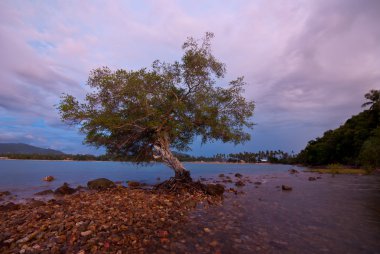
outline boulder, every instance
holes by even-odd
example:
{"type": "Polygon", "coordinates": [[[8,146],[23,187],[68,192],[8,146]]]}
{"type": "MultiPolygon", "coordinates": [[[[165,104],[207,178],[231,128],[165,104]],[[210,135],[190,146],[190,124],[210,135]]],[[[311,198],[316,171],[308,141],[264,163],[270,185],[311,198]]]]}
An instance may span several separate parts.
{"type": "Polygon", "coordinates": [[[292,187],[286,185],[282,185],[282,190],[285,191],[291,191],[292,189],[292,187]]]}
{"type": "Polygon", "coordinates": [[[20,207],[21,206],[12,202],[10,202],[4,205],[0,205],[0,211],[9,211],[18,210],[20,207]]]}
{"type": "Polygon", "coordinates": [[[30,207],[34,208],[39,207],[45,205],[45,202],[44,202],[40,200],[38,200],[32,199],[29,204],[30,207]]]}
{"type": "Polygon", "coordinates": [[[238,173],[237,174],[236,172],[235,177],[240,178],[242,177],[242,174],[238,173]]]}
{"type": "Polygon", "coordinates": [[[56,179],[54,177],[49,175],[50,176],[46,176],[43,178],[43,182],[44,181],[50,182],[56,179]]]}
{"type": "Polygon", "coordinates": [[[317,179],[314,177],[309,177],[308,180],[311,181],[315,181],[317,179]]]}
{"type": "Polygon", "coordinates": [[[54,194],[54,191],[49,189],[50,190],[46,190],[39,192],[38,192],[33,195],[47,195],[54,194]]]}
{"type": "Polygon", "coordinates": [[[295,169],[290,169],[289,172],[291,174],[295,174],[300,172],[295,169]]]}
{"type": "Polygon", "coordinates": [[[69,186],[67,183],[64,183],[61,187],[57,188],[54,192],[54,194],[59,195],[68,195],[72,194],[76,192],[76,190],[70,187],[69,186]]]}
{"type": "Polygon", "coordinates": [[[219,196],[223,195],[223,194],[225,190],[225,186],[221,184],[209,184],[205,185],[205,190],[206,194],[208,194],[214,196],[219,196]]]}
{"type": "Polygon", "coordinates": [[[117,186],[111,180],[104,178],[100,178],[98,179],[92,180],[87,183],[87,187],[90,189],[97,190],[102,190],[115,187],[117,186]]]}

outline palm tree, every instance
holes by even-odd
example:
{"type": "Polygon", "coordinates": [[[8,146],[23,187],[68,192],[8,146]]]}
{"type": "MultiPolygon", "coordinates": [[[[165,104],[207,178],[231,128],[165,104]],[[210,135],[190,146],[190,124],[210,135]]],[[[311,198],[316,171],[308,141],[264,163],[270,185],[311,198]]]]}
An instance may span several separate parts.
{"type": "Polygon", "coordinates": [[[380,109],[380,90],[369,90],[371,91],[367,93],[366,92],[365,97],[368,101],[363,104],[362,103],[362,107],[365,107],[370,106],[369,110],[374,110],[376,108],[380,109]]]}

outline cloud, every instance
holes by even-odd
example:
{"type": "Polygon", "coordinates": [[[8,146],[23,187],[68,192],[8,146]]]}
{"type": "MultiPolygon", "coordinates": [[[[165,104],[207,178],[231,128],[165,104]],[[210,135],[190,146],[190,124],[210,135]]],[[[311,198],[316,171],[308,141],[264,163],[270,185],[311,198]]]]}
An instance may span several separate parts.
{"type": "Polygon", "coordinates": [[[215,55],[227,64],[228,73],[225,83],[243,74],[248,84],[245,95],[256,102],[257,106],[254,120],[257,124],[252,134],[254,139],[245,145],[236,147],[211,144],[200,148],[195,143],[196,153],[212,153],[218,149],[235,150],[253,150],[283,147],[288,150],[299,150],[311,139],[322,134],[325,130],[336,127],[353,114],[360,112],[364,94],[371,89],[380,89],[380,15],[380,5],[378,0],[333,0],[312,1],[300,0],[279,2],[274,0],[238,1],[150,1],[118,1],[42,2],[0,1],[0,106],[1,118],[12,117],[15,121],[6,123],[0,129],[3,138],[21,139],[29,134],[43,137],[39,144],[47,143],[59,136],[67,136],[67,142],[60,141],[63,147],[80,151],[82,136],[74,134],[61,124],[54,105],[58,103],[60,94],[66,92],[82,98],[88,90],[85,85],[90,69],[102,66],[108,66],[113,69],[119,68],[134,69],[149,66],[155,58],[170,62],[181,57],[180,46],[188,36],[202,37],[206,31],[215,32],[213,47],[215,55]],[[42,119],[46,126],[39,130],[27,126],[42,119]],[[12,132],[12,126],[17,126],[17,132],[12,132]],[[44,134],[43,129],[48,129],[50,134],[44,134]]]}

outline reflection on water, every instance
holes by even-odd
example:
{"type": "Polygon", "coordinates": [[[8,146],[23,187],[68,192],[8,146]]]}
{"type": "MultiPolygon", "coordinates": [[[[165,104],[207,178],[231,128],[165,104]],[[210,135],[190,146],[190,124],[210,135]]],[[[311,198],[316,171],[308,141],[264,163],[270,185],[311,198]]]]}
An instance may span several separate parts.
{"type": "Polygon", "coordinates": [[[184,235],[195,236],[190,241],[194,247],[193,251],[200,251],[195,246],[210,246],[205,252],[220,251],[224,253],[367,253],[380,253],[380,176],[360,176],[338,175],[334,177],[327,175],[316,181],[308,181],[309,173],[301,173],[297,175],[286,174],[282,173],[264,177],[260,176],[254,178],[255,181],[266,182],[256,187],[252,184],[243,188],[245,195],[228,195],[223,206],[197,211],[192,215],[194,220],[186,226],[184,235]],[[293,186],[293,191],[285,192],[278,187],[283,184],[293,186]],[[211,229],[205,232],[204,228],[211,229]]]}

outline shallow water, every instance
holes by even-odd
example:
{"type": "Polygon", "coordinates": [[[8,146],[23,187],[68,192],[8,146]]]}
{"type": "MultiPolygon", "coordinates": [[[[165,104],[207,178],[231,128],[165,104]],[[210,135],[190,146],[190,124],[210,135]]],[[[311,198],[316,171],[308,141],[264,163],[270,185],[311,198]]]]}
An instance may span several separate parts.
{"type": "Polygon", "coordinates": [[[270,176],[258,176],[252,181],[261,181],[261,185],[251,184],[239,189],[245,191],[244,195],[237,195],[231,194],[227,196],[222,206],[199,210],[193,213],[192,222],[184,226],[184,235],[190,237],[188,246],[193,246],[192,252],[213,252],[219,250],[223,253],[380,253],[380,175],[364,176],[340,175],[333,177],[329,175],[324,175],[316,181],[308,181],[308,176],[319,176],[311,173],[302,173],[295,175],[280,173],[275,173],[270,176]],[[279,187],[283,184],[293,187],[293,191],[282,191],[279,187]],[[210,232],[205,232],[204,228],[208,228],[210,232]]]}
{"type": "MultiPolygon", "coordinates": [[[[27,160],[0,160],[0,191],[9,191],[20,198],[25,198],[30,197],[35,193],[44,190],[51,189],[55,189],[60,186],[65,182],[69,183],[71,187],[76,187],[79,185],[85,186],[89,180],[103,177],[115,181],[121,181],[125,184],[126,180],[138,181],[150,184],[153,184],[173,176],[173,171],[161,163],[153,163],[147,166],[139,166],[135,164],[122,162],[87,162],[65,161],[49,161],[27,160]],[[49,175],[55,176],[56,180],[52,182],[43,182],[42,178],[49,175]]],[[[185,163],[186,168],[190,170],[193,178],[197,179],[201,177],[210,177],[220,173],[237,172],[252,175],[268,174],[278,172],[284,172],[291,167],[287,165],[249,164],[207,164],[185,163]]]]}

